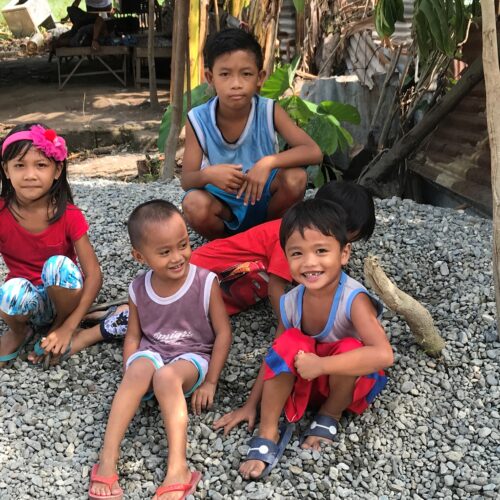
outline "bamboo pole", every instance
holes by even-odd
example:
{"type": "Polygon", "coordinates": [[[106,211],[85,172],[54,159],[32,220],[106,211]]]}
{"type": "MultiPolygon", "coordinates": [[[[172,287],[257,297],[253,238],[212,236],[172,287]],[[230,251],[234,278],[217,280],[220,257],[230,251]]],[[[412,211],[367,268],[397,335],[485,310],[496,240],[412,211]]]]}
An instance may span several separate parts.
{"type": "Polygon", "coordinates": [[[172,51],[175,70],[172,79],[171,88],[173,92],[173,97],[171,97],[172,117],[170,129],[165,144],[165,158],[163,166],[162,177],[163,180],[170,180],[173,178],[175,169],[175,155],[180,131],[183,106],[183,97],[184,81],[186,62],[187,40],[189,5],[187,1],[181,0],[175,1],[174,16],[174,34],[172,51]]]}
{"type": "Polygon", "coordinates": [[[495,5],[493,0],[481,0],[483,52],[483,66],[486,90],[486,108],[488,132],[491,155],[491,177],[493,200],[493,269],[495,288],[497,319],[497,330],[500,336],[500,237],[500,108],[498,104],[500,100],[500,75],[498,51],[498,41],[496,27],[495,5]]]}
{"type": "Polygon", "coordinates": [[[151,109],[155,111],[159,109],[159,105],[157,93],[156,73],[154,53],[155,47],[155,25],[154,21],[155,9],[155,0],[149,0],[148,13],[148,70],[149,80],[150,102],[151,109]]]}

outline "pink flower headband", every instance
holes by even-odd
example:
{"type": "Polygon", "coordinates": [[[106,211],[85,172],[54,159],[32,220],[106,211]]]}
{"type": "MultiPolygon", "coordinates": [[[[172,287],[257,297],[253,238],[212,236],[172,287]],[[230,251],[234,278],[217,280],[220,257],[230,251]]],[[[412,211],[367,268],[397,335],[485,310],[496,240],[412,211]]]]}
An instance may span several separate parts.
{"type": "Polygon", "coordinates": [[[23,140],[31,140],[34,146],[41,151],[48,157],[50,157],[57,161],[64,161],[67,157],[66,141],[61,137],[52,129],[46,129],[39,125],[33,125],[30,130],[20,131],[8,136],[4,141],[2,147],[2,156],[9,145],[15,142],[23,140]]]}

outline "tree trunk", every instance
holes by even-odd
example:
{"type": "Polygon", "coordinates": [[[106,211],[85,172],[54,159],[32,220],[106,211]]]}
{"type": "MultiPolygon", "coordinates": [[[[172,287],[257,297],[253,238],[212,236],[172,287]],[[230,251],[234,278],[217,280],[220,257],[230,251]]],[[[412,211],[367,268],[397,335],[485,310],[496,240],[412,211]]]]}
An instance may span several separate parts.
{"type": "Polygon", "coordinates": [[[162,180],[170,180],[173,178],[175,169],[175,157],[181,124],[183,105],[183,93],[186,62],[189,1],[175,1],[174,19],[173,57],[172,62],[173,66],[171,88],[171,96],[172,116],[171,125],[164,149],[165,153],[165,158],[162,175],[162,180]]]}
{"type": "Polygon", "coordinates": [[[483,77],[483,67],[481,58],[477,58],[471,65],[455,86],[431,109],[417,125],[397,141],[389,151],[381,157],[377,157],[369,164],[365,168],[361,174],[358,181],[362,185],[368,187],[377,192],[377,181],[384,180],[393,168],[417,148],[420,144],[435,128],[439,123],[461,100],[483,77]]]}
{"type": "Polygon", "coordinates": [[[500,209],[500,88],[500,74],[498,52],[498,42],[496,28],[496,16],[494,0],[481,0],[483,52],[483,60],[486,94],[486,107],[488,131],[491,154],[491,175],[493,202],[493,270],[495,286],[497,317],[497,330],[500,336],[500,209]]]}
{"type": "Polygon", "coordinates": [[[150,101],[151,110],[159,110],[159,104],[157,94],[156,74],[154,53],[155,45],[155,24],[154,20],[155,14],[155,0],[149,0],[148,17],[148,69],[149,79],[150,101]]]}

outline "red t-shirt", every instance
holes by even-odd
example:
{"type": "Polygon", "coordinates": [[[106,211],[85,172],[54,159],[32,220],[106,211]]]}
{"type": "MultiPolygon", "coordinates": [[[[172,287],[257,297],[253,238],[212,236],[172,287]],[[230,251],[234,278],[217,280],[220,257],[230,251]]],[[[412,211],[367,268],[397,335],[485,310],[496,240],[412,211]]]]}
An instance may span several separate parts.
{"type": "Polygon", "coordinates": [[[6,280],[16,277],[24,278],[36,285],[42,284],[41,273],[45,262],[50,256],[65,255],[76,263],[76,257],[74,242],[87,233],[89,226],[83,214],[76,206],[69,204],[61,218],[40,233],[32,233],[23,228],[16,220],[8,208],[4,207],[4,201],[0,199],[0,252],[9,271],[6,280]]]}
{"type": "Polygon", "coordinates": [[[269,221],[232,236],[211,241],[194,250],[190,261],[196,265],[211,270],[219,275],[229,268],[241,263],[257,261],[262,262],[268,274],[274,274],[290,282],[292,281],[288,263],[279,241],[279,234],[281,219],[269,221]]]}
{"type": "Polygon", "coordinates": [[[279,233],[281,218],[254,227],[244,232],[225,238],[214,240],[194,250],[191,259],[192,264],[214,271],[219,277],[223,297],[227,310],[230,315],[245,309],[267,296],[269,274],[273,274],[287,281],[292,282],[288,263],[279,242],[279,233]]]}

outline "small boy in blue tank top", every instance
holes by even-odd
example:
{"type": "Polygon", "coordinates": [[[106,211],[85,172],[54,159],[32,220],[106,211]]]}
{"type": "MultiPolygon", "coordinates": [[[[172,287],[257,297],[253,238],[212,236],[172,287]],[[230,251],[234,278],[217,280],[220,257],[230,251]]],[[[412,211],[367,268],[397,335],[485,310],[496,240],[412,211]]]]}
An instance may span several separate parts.
{"type": "Polygon", "coordinates": [[[181,180],[182,187],[187,191],[183,201],[184,214],[191,227],[210,240],[241,232],[263,222],[281,217],[287,208],[304,197],[307,179],[303,166],[319,163],[322,159],[321,151],[315,142],[295,124],[285,111],[272,100],[257,95],[265,77],[261,47],[252,35],[240,29],[226,29],[208,39],[205,49],[206,79],[214,88],[217,95],[206,103],[190,110],[186,127],[186,141],[181,180]],[[280,134],[289,147],[286,151],[278,152],[276,134],[280,134]]]}
{"type": "Polygon", "coordinates": [[[341,268],[348,263],[350,251],[345,224],[345,214],[341,207],[330,201],[315,199],[298,203],[285,214],[280,229],[280,242],[289,264],[292,277],[299,285],[281,297],[280,319],[275,340],[265,359],[264,369],[259,372],[261,397],[261,417],[258,434],[249,441],[249,450],[239,471],[245,479],[259,479],[268,474],[277,463],[290,439],[293,425],[277,426],[282,411],[288,423],[298,422],[309,406],[317,407],[316,414],[303,436],[302,447],[319,450],[322,442],[330,443],[337,439],[339,420],[345,409],[358,414],[365,410],[387,382],[383,369],[393,364],[393,352],[378,318],[383,307],[360,283],[344,274],[341,268]]]}

